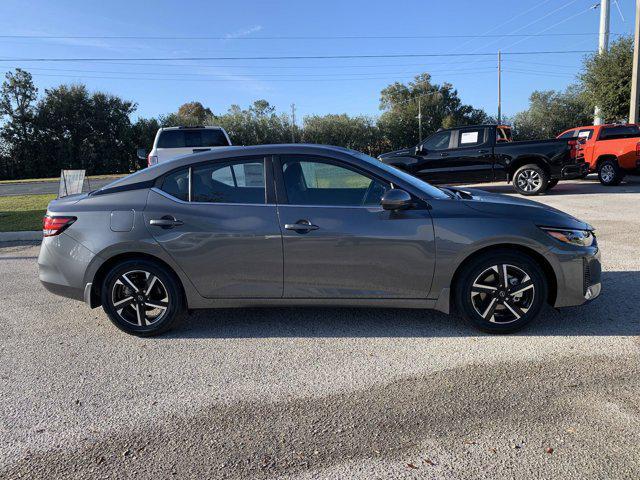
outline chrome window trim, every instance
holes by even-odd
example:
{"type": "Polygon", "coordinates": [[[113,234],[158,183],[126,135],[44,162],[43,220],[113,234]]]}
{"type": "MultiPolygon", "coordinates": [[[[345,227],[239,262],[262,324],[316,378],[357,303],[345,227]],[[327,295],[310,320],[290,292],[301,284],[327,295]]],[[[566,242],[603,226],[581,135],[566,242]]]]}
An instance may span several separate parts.
{"type": "Polygon", "coordinates": [[[215,202],[202,202],[186,201],[179,199],[156,187],[152,187],[150,190],[155,192],[177,203],[183,204],[194,205],[215,205],[238,206],[276,206],[276,203],[237,203],[215,202]]]}

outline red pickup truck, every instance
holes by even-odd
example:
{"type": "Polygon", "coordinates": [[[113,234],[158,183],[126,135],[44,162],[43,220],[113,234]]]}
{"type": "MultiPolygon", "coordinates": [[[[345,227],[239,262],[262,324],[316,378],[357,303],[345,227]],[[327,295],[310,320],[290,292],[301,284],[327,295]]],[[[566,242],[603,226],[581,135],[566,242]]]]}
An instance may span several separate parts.
{"type": "Polygon", "coordinates": [[[617,185],[622,181],[625,175],[633,173],[640,174],[640,128],[634,124],[612,124],[608,125],[587,126],[574,128],[561,133],[557,138],[578,139],[578,158],[583,158],[589,165],[589,172],[597,172],[600,182],[605,186],[617,185]]]}

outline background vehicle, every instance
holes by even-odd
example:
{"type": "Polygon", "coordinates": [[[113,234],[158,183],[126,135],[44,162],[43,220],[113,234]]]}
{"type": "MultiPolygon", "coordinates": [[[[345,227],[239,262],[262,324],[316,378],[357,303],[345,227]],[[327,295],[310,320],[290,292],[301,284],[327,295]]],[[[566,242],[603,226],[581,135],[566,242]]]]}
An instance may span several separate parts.
{"type": "Polygon", "coordinates": [[[147,160],[149,166],[181,156],[210,150],[212,148],[232,145],[230,139],[224,128],[216,126],[208,126],[186,127],[181,126],[177,127],[164,127],[159,129],[156,135],[152,149],[147,156],[145,149],[138,149],[138,158],[147,160]]]}
{"type": "Polygon", "coordinates": [[[44,223],[44,237],[38,262],[41,282],[54,293],[85,301],[92,307],[102,306],[116,327],[133,334],[152,335],[169,329],[187,309],[276,305],[374,306],[437,309],[448,314],[452,303],[465,318],[483,330],[499,333],[517,330],[535,318],[546,301],[558,307],[582,304],[600,294],[600,255],[591,226],[559,211],[530,201],[482,192],[439,189],[363,154],[342,148],[305,145],[275,145],[223,148],[158,164],[90,193],[67,197],[51,202],[44,223]]]}
{"type": "Polygon", "coordinates": [[[640,128],[634,124],[614,125],[602,125],[578,127],[561,133],[557,138],[562,139],[578,139],[578,158],[584,159],[588,163],[590,172],[597,172],[601,183],[608,186],[617,185],[622,181],[625,175],[632,173],[640,173],[640,128]]]}
{"type": "Polygon", "coordinates": [[[559,140],[555,139],[511,142],[511,132],[503,127],[494,125],[478,125],[442,130],[433,134],[416,147],[382,154],[379,158],[382,162],[395,166],[431,183],[436,184],[477,183],[499,181],[512,181],[515,190],[524,195],[537,195],[555,186],[560,179],[578,178],[586,172],[588,168],[584,161],[576,159],[576,140],[559,140]]]}

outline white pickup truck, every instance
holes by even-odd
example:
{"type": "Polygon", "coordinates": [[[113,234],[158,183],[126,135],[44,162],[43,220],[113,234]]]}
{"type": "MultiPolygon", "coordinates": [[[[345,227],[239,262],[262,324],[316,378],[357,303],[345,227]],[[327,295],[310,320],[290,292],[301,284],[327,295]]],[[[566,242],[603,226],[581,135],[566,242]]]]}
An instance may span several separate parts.
{"type": "Polygon", "coordinates": [[[216,126],[207,126],[187,127],[180,126],[176,127],[164,127],[159,129],[156,135],[152,149],[148,154],[145,149],[140,148],[137,152],[138,159],[147,160],[148,166],[154,165],[181,156],[210,150],[213,148],[232,145],[230,139],[227,133],[222,127],[216,126]]]}

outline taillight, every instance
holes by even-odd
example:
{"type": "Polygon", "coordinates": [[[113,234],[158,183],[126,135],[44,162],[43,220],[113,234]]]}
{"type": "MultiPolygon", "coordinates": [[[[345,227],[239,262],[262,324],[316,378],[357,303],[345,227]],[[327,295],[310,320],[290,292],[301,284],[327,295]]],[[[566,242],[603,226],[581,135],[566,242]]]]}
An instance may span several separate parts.
{"type": "Polygon", "coordinates": [[[640,157],[640,143],[639,141],[636,145],[636,156],[639,157],[640,157]]]}
{"type": "Polygon", "coordinates": [[[61,233],[78,219],[76,217],[66,216],[54,216],[46,215],[43,219],[43,237],[53,236],[57,235],[61,233]]]}
{"type": "Polygon", "coordinates": [[[148,156],[148,166],[150,166],[154,165],[158,163],[158,157],[150,154],[148,156]]]}

